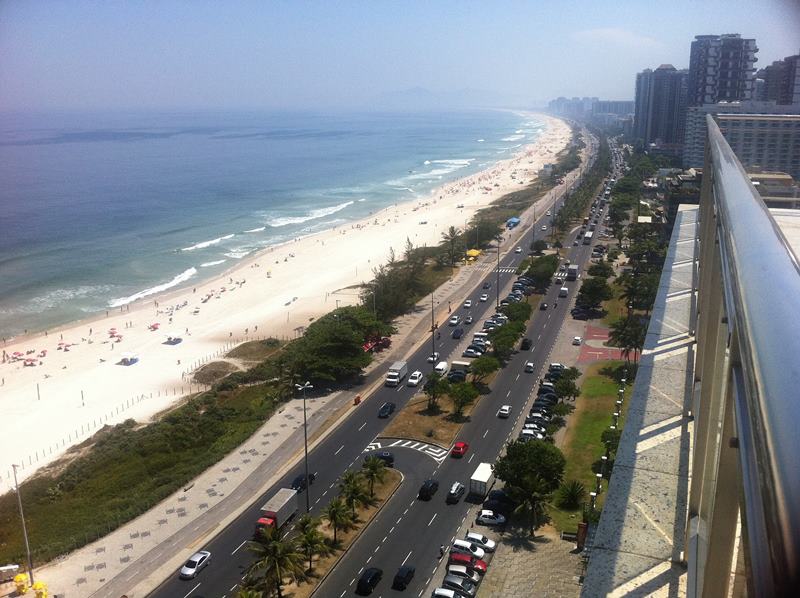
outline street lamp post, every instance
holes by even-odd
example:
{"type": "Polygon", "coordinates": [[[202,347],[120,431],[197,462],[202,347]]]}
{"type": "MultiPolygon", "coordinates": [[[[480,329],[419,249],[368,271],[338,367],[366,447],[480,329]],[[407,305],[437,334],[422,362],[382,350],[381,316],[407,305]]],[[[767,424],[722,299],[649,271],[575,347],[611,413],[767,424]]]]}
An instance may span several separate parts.
{"type": "Polygon", "coordinates": [[[17,480],[16,471],[18,466],[16,464],[12,464],[15,488],[18,501],[18,505],[21,521],[26,551],[30,584],[33,585],[34,579],[31,554],[24,515],[20,491],[17,480]]]}
{"type": "MultiPolygon", "coordinates": [[[[431,333],[432,351],[431,355],[434,355],[436,351],[435,336],[436,330],[436,326],[434,316],[434,294],[432,291],[431,296],[431,333]]],[[[432,367],[435,371],[436,364],[436,360],[433,358],[432,367]]]]}
{"type": "Polygon", "coordinates": [[[502,237],[501,235],[498,235],[496,239],[497,239],[497,257],[496,280],[496,309],[499,310],[499,303],[500,281],[500,245],[502,237]]]}
{"type": "Polygon", "coordinates": [[[310,484],[308,466],[307,424],[306,407],[306,390],[313,389],[313,387],[308,380],[303,385],[295,384],[296,389],[302,391],[303,401],[303,410],[304,420],[303,424],[304,434],[304,458],[305,480],[306,508],[306,513],[310,512],[310,484]]]}

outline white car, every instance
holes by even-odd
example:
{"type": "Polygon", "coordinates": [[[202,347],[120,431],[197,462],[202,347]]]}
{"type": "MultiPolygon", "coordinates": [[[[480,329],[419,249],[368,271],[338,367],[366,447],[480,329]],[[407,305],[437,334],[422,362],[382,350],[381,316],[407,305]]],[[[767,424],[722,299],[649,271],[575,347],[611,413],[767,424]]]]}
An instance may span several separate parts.
{"type": "Polygon", "coordinates": [[[455,326],[459,323],[460,319],[461,318],[457,315],[453,315],[449,320],[449,322],[448,322],[450,326],[455,326]]]}
{"type": "Polygon", "coordinates": [[[179,574],[181,579],[191,579],[197,576],[197,575],[203,568],[209,564],[211,553],[207,551],[198,551],[190,557],[190,558],[181,569],[179,574]]]}
{"type": "Polygon", "coordinates": [[[549,209],[546,213],[547,216],[551,216],[552,215],[550,210],[549,209]]]}
{"type": "Polygon", "coordinates": [[[474,532],[467,532],[465,535],[465,540],[473,543],[482,548],[488,552],[493,552],[496,547],[496,542],[486,537],[481,534],[474,532]]]}
{"type": "Polygon", "coordinates": [[[477,523],[490,526],[495,525],[500,525],[504,524],[506,520],[503,515],[497,514],[490,510],[482,510],[480,514],[477,518],[477,523]]]}
{"type": "Polygon", "coordinates": [[[524,371],[527,373],[532,373],[535,371],[535,367],[533,362],[526,362],[524,367],[524,371]]]}
{"type": "Polygon", "coordinates": [[[509,405],[505,405],[501,406],[497,413],[497,417],[502,418],[507,418],[510,416],[511,410],[511,406],[509,405]]]}
{"type": "Polygon", "coordinates": [[[583,340],[581,336],[575,336],[572,341],[572,344],[578,346],[582,344],[582,340],[583,340]]]}
{"type": "Polygon", "coordinates": [[[517,254],[521,254],[522,252],[522,248],[518,246],[515,250],[516,255],[517,254]]]}
{"type": "Polygon", "coordinates": [[[464,302],[463,307],[466,309],[468,309],[472,307],[472,301],[469,299],[464,302]]]}
{"type": "Polygon", "coordinates": [[[426,361],[429,363],[434,363],[438,361],[439,357],[439,352],[435,352],[431,354],[430,354],[426,361]]]}
{"type": "Polygon", "coordinates": [[[542,225],[541,228],[542,231],[546,231],[547,230],[547,226],[546,225],[542,225]]]}
{"type": "Polygon", "coordinates": [[[479,298],[480,302],[484,302],[488,301],[489,296],[487,296],[489,295],[485,293],[479,296],[481,297],[479,298]]]}
{"type": "Polygon", "coordinates": [[[455,540],[452,545],[451,552],[456,552],[473,556],[479,559],[483,559],[485,555],[485,551],[480,547],[473,543],[465,540],[455,540]]]}
{"type": "Polygon", "coordinates": [[[418,386],[422,379],[423,379],[423,375],[421,371],[414,371],[409,377],[407,384],[408,386],[413,387],[418,386]]]}

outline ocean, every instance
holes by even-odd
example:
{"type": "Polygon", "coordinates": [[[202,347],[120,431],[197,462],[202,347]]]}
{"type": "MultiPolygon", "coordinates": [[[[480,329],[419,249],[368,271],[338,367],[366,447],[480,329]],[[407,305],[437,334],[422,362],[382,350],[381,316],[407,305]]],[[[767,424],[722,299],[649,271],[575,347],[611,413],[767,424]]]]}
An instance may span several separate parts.
{"type": "Polygon", "coordinates": [[[236,261],[269,246],[358,219],[395,203],[425,197],[438,185],[487,168],[536,139],[544,125],[536,119],[507,111],[474,111],[446,113],[230,113],[0,114],[0,337],[52,328],[183,285],[194,285],[235,265],[236,261]]]}

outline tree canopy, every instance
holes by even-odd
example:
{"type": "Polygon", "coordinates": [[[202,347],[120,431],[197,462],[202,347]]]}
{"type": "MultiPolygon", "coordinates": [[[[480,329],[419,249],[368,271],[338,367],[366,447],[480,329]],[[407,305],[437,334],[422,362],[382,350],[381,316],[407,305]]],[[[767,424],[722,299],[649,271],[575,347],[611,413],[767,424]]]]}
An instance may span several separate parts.
{"type": "Polygon", "coordinates": [[[518,486],[524,486],[526,477],[537,476],[544,482],[546,492],[552,492],[558,488],[562,480],[565,464],[565,459],[560,449],[547,442],[537,440],[526,442],[516,440],[509,443],[505,454],[498,459],[493,467],[496,477],[511,485],[518,486]]]}

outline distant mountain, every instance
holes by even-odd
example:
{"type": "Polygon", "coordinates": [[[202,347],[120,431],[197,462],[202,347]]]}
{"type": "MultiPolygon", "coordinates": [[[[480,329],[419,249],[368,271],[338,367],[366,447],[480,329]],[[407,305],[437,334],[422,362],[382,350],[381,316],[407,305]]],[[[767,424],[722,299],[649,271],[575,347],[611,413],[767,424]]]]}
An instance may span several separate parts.
{"type": "Polygon", "coordinates": [[[518,94],[506,94],[489,90],[465,89],[448,92],[437,92],[421,87],[414,87],[408,89],[382,93],[374,98],[370,106],[377,109],[398,110],[418,110],[457,109],[511,107],[527,107],[531,105],[530,99],[518,94]]]}

